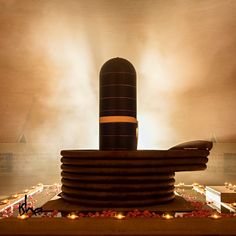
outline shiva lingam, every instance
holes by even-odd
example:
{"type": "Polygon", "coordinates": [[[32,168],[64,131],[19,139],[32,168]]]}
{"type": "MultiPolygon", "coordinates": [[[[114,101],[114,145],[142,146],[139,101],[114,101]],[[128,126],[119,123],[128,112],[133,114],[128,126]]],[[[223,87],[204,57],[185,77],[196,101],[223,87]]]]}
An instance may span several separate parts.
{"type": "Polygon", "coordinates": [[[61,150],[62,188],[61,197],[66,201],[82,206],[89,207],[114,208],[151,206],[169,202],[175,198],[174,189],[175,177],[175,172],[184,171],[194,171],[206,169],[207,157],[212,147],[212,142],[199,140],[183,143],[173,147],[168,150],[137,150],[137,134],[138,124],[136,116],[136,73],[135,69],[131,63],[125,59],[121,58],[114,58],[107,61],[102,67],[100,72],[99,135],[99,150],[61,150]]]}

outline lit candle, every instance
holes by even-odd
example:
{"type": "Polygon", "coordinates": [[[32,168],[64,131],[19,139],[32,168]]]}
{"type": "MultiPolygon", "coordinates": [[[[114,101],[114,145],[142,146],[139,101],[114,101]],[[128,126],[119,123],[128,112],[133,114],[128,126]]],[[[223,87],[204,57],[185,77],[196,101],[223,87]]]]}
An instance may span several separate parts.
{"type": "Polygon", "coordinates": [[[233,207],[236,207],[236,202],[235,202],[231,204],[233,207]]]}
{"type": "Polygon", "coordinates": [[[215,213],[209,216],[209,217],[213,219],[218,219],[222,217],[218,214],[216,213],[215,213]]]}
{"type": "Polygon", "coordinates": [[[220,219],[221,217],[222,216],[217,213],[215,213],[209,216],[209,217],[214,220],[220,219]]]}
{"type": "Polygon", "coordinates": [[[68,214],[67,217],[69,219],[74,220],[79,217],[77,216],[79,215],[74,214],[76,213],[70,213],[72,214],[68,214]]]}
{"type": "Polygon", "coordinates": [[[30,217],[26,214],[22,214],[24,215],[18,215],[17,218],[21,220],[24,220],[29,218],[30,217]]]}
{"type": "Polygon", "coordinates": [[[123,214],[119,213],[116,215],[115,214],[115,218],[120,220],[125,218],[125,216],[123,214]]]}
{"type": "Polygon", "coordinates": [[[233,190],[236,191],[236,185],[233,185],[233,190]]]}
{"type": "Polygon", "coordinates": [[[6,199],[0,202],[2,203],[0,205],[4,205],[8,203],[9,201],[10,200],[6,199]]]}
{"type": "Polygon", "coordinates": [[[24,192],[25,193],[29,192],[29,190],[27,189],[25,189],[24,192]]]}
{"type": "Polygon", "coordinates": [[[20,195],[17,194],[15,194],[11,196],[13,197],[11,198],[16,198],[20,195]]]}
{"type": "Polygon", "coordinates": [[[165,214],[164,215],[163,213],[162,218],[167,220],[175,218],[174,217],[174,216],[168,213],[165,214]]]}
{"type": "Polygon", "coordinates": [[[231,190],[233,190],[233,186],[230,182],[228,185],[228,188],[231,190]]]}

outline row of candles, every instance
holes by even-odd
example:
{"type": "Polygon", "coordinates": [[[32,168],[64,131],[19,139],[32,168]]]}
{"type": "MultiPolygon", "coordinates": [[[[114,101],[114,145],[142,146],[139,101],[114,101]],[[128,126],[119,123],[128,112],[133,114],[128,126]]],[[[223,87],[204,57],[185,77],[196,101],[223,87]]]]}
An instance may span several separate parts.
{"type": "MultiPolygon", "coordinates": [[[[163,214],[159,217],[156,218],[161,218],[165,220],[170,220],[176,218],[174,214],[166,213],[163,214]]],[[[125,214],[119,213],[117,213],[113,218],[118,220],[122,220],[126,218],[129,218],[124,215],[125,214]]],[[[67,217],[67,218],[71,220],[75,220],[79,218],[79,214],[78,216],[77,214],[72,212],[73,213],[68,214],[67,217]]],[[[209,218],[214,219],[220,219],[222,216],[221,215],[217,213],[214,213],[210,215],[209,218]]],[[[25,220],[29,218],[29,215],[25,214],[21,215],[20,214],[17,218],[21,220],[25,220]]]]}
{"type": "Polygon", "coordinates": [[[235,185],[231,183],[226,182],[224,183],[225,187],[226,188],[230,190],[232,190],[236,192],[236,185],[235,185]]]}
{"type": "MultiPolygon", "coordinates": [[[[74,213],[71,213],[67,215],[67,218],[73,220],[77,219],[78,218],[80,217],[78,215],[74,213]]],[[[120,220],[124,219],[127,217],[121,213],[116,213],[118,214],[115,214],[114,218],[120,220]]],[[[166,213],[162,215],[162,218],[165,219],[173,219],[174,217],[174,215],[167,213],[166,213]]]]}
{"type": "MultiPolygon", "coordinates": [[[[161,218],[165,220],[170,220],[176,218],[174,214],[166,213],[165,213],[161,215],[161,218]]],[[[71,213],[67,215],[67,218],[71,220],[74,220],[80,217],[78,215],[74,213],[71,213]]],[[[119,213],[114,216],[115,219],[121,220],[126,218],[126,216],[121,213],[119,213]]],[[[209,218],[214,219],[220,219],[222,216],[221,215],[217,213],[214,213],[210,215],[209,218]]]]}
{"type": "MultiPolygon", "coordinates": [[[[157,218],[161,218],[167,220],[173,219],[176,217],[175,214],[170,213],[166,213],[162,215],[155,214],[157,218]]],[[[191,187],[189,186],[203,188],[204,190],[204,186],[197,183],[193,183],[192,185],[187,185],[183,183],[180,183],[175,186],[177,187],[191,187]]],[[[16,194],[11,196],[11,198],[3,200],[0,205],[8,204],[11,199],[16,199],[21,196],[21,198],[23,193],[20,194],[16,194]]],[[[129,212],[128,215],[124,215],[121,213],[114,213],[114,215],[112,215],[112,217],[119,220],[124,219],[129,217],[129,212]]],[[[71,220],[74,220],[81,217],[75,213],[71,213],[67,215],[67,218],[71,220]]],[[[214,219],[220,219],[222,216],[218,213],[214,212],[208,216],[209,218],[214,219]]],[[[18,215],[17,219],[24,220],[30,218],[30,215],[24,214],[22,215],[18,215]]],[[[36,188],[37,187],[33,186],[30,191],[29,189],[24,190],[24,194],[28,193],[36,188]]],[[[226,188],[230,188],[235,185],[233,185],[230,183],[225,183],[226,188]]],[[[42,185],[41,183],[36,186],[38,187],[43,187],[43,183],[42,185]]],[[[232,203],[232,206],[236,207],[236,203],[232,203]]],[[[149,214],[152,214],[148,211],[145,212],[148,212],[147,216],[149,216],[149,214]]],[[[94,215],[90,217],[96,217],[96,215],[94,215]]],[[[56,185],[61,186],[58,184],[53,184],[56,185]]],[[[136,217],[135,213],[134,216],[135,217],[136,217]]],[[[145,214],[142,216],[146,216],[145,214]]]]}
{"type": "MultiPolygon", "coordinates": [[[[1,201],[0,202],[0,206],[2,205],[6,205],[10,203],[11,203],[12,200],[16,200],[20,198],[24,197],[25,194],[27,194],[31,195],[43,189],[43,185],[44,184],[41,183],[37,184],[37,186],[32,186],[31,189],[26,189],[21,193],[12,195],[12,196],[7,199],[5,199],[1,201]],[[34,190],[37,188],[37,189],[35,192],[34,190]]],[[[13,205],[17,203],[18,202],[13,201],[12,203],[13,205]]],[[[1,212],[1,207],[0,210],[1,212]]],[[[10,207],[9,205],[8,207],[10,207]]]]}
{"type": "Polygon", "coordinates": [[[192,187],[197,186],[203,188],[204,188],[204,186],[199,184],[200,183],[195,183],[197,182],[190,184],[186,184],[183,182],[181,182],[177,184],[176,183],[175,187],[192,187]]]}
{"type": "MultiPolygon", "coordinates": [[[[32,186],[31,189],[26,189],[21,192],[22,193],[15,194],[11,196],[7,199],[5,199],[1,201],[0,202],[0,213],[1,211],[1,205],[5,205],[9,204],[12,200],[16,200],[25,196],[23,195],[29,195],[29,196],[34,194],[38,192],[38,191],[42,191],[45,186],[48,186],[46,185],[41,184],[43,183],[39,183],[35,186],[32,186]]],[[[55,186],[58,193],[60,191],[61,185],[57,183],[56,183],[52,186],[55,186]]],[[[13,201],[12,203],[13,205],[17,203],[13,201]]]]}

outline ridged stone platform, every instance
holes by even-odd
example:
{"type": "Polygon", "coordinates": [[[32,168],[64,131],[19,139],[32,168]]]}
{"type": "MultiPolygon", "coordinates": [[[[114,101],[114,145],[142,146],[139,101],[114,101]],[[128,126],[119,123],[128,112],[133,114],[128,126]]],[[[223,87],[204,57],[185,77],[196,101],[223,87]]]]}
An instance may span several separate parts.
{"type": "Polygon", "coordinates": [[[173,200],[175,196],[174,191],[174,176],[176,171],[194,171],[206,169],[207,157],[212,146],[212,143],[207,141],[194,141],[175,146],[168,150],[148,150],[126,151],[110,151],[88,150],[65,150],[61,151],[62,173],[62,190],[61,197],[67,201],[80,204],[81,206],[100,207],[124,207],[147,206],[155,205],[173,200]]]}

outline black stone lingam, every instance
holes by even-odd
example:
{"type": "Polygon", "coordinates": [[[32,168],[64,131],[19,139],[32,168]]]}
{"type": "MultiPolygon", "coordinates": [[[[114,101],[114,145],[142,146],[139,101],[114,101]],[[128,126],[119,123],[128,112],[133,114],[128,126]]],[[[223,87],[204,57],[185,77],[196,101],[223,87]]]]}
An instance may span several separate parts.
{"type": "Polygon", "coordinates": [[[100,107],[99,130],[99,150],[65,150],[61,151],[62,173],[62,190],[61,197],[66,201],[87,207],[113,208],[136,207],[151,206],[171,201],[175,198],[174,189],[174,181],[175,172],[180,171],[189,171],[202,170],[206,169],[207,157],[212,147],[212,142],[204,141],[194,141],[185,143],[175,146],[168,150],[137,150],[137,140],[136,131],[138,123],[136,117],[136,73],[132,64],[127,60],[120,58],[113,58],[105,63],[102,67],[100,73],[100,107]]]}
{"type": "Polygon", "coordinates": [[[99,105],[100,111],[99,118],[99,150],[137,150],[137,135],[136,102],[136,71],[132,64],[127,60],[120,58],[115,58],[106,62],[102,67],[100,73],[100,101],[99,105]]]}

